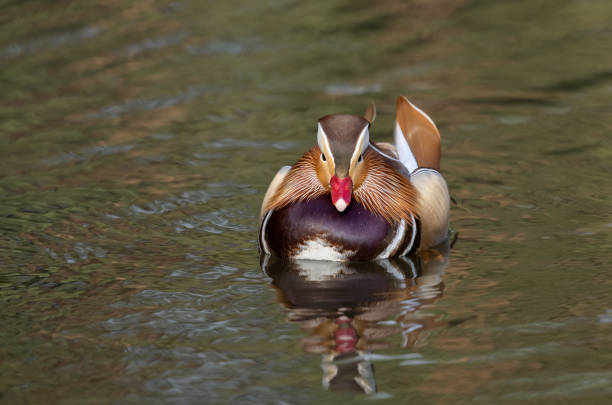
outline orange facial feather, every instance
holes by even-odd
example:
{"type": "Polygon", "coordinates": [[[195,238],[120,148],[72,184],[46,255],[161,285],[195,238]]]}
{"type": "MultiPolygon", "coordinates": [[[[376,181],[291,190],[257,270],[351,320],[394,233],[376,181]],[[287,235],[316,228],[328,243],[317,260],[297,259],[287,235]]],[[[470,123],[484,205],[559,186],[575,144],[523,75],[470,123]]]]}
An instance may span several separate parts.
{"type": "Polygon", "coordinates": [[[317,169],[321,170],[318,166],[321,153],[319,147],[315,146],[305,153],[291,168],[282,182],[277,192],[270,200],[263,209],[263,213],[273,209],[279,209],[292,203],[317,197],[325,194],[329,192],[328,188],[322,185],[317,169]]]}
{"type": "MultiPolygon", "coordinates": [[[[417,192],[408,179],[403,175],[384,157],[369,147],[364,154],[363,160],[364,167],[359,176],[355,181],[354,198],[367,209],[373,213],[382,217],[390,223],[403,220],[411,224],[411,214],[417,216],[417,192]]],[[[283,180],[276,193],[264,207],[263,213],[273,209],[279,209],[295,202],[311,199],[329,193],[329,187],[322,184],[321,178],[323,169],[320,162],[321,151],[315,146],[303,155],[292,167],[283,180]]]]}
{"type": "Polygon", "coordinates": [[[384,157],[369,147],[364,156],[364,162],[367,166],[365,172],[365,177],[358,188],[353,191],[354,199],[371,212],[384,218],[389,222],[394,222],[404,219],[407,223],[411,223],[411,214],[418,217],[417,206],[417,192],[408,178],[404,176],[384,157]]]}

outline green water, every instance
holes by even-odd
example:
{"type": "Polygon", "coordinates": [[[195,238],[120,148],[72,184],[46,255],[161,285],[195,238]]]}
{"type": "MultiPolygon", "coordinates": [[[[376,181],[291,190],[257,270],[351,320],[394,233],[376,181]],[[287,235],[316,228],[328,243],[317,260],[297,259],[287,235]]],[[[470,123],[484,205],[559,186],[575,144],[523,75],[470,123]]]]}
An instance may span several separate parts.
{"type": "Polygon", "coordinates": [[[123,404],[197,404],[428,403],[608,403],[612,397],[612,138],[612,3],[604,0],[580,1],[291,1],[143,1],[0,1],[0,320],[0,403],[123,404]],[[260,265],[256,244],[259,207],[267,184],[280,166],[294,162],[315,140],[316,119],[328,113],[362,113],[369,102],[376,101],[379,113],[371,136],[387,141],[393,127],[395,96],[404,94],[436,120],[443,137],[442,170],[453,196],[452,224],[459,237],[449,253],[381,267],[347,268],[348,280],[306,281],[292,266],[260,265]],[[332,362],[334,328],[342,315],[348,317],[359,338],[358,357],[332,362]],[[352,379],[360,370],[374,392],[367,394],[352,379]]]}

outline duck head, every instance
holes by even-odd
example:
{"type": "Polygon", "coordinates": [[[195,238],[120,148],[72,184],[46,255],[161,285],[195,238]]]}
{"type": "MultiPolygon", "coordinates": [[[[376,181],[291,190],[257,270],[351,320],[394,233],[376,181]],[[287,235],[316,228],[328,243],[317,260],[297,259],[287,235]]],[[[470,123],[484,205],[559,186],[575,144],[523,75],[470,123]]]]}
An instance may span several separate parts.
{"type": "Polygon", "coordinates": [[[350,203],[353,192],[361,185],[367,173],[367,167],[364,156],[369,144],[369,127],[375,116],[375,111],[372,103],[367,111],[365,116],[337,114],[324,116],[318,122],[318,129],[317,140],[319,149],[321,153],[317,163],[317,174],[322,185],[330,191],[332,203],[339,212],[343,212],[350,203]]]}

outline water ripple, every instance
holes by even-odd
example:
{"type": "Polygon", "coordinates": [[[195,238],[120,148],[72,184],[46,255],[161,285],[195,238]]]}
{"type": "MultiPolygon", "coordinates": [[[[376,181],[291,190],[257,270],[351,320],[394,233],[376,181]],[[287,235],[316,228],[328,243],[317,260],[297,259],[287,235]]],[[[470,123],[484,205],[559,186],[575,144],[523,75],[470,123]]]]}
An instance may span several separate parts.
{"type": "Polygon", "coordinates": [[[235,56],[247,53],[252,53],[259,50],[260,46],[260,40],[256,38],[251,38],[240,41],[210,41],[200,45],[192,46],[188,46],[188,52],[194,56],[199,56],[206,55],[204,56],[217,55],[226,55],[235,56]]]}
{"type": "Polygon", "coordinates": [[[253,218],[238,210],[234,209],[222,209],[208,213],[196,215],[180,220],[175,223],[175,232],[181,232],[193,230],[202,231],[217,234],[221,234],[228,230],[240,232],[248,231],[253,229],[252,223],[250,226],[237,223],[234,219],[238,218],[247,219],[249,224],[253,221],[253,218]]]}
{"type": "Polygon", "coordinates": [[[122,53],[128,57],[132,57],[148,51],[161,49],[177,45],[183,41],[187,37],[187,32],[178,32],[156,37],[157,38],[146,39],[140,42],[134,43],[127,46],[122,53]]]}
{"type": "Polygon", "coordinates": [[[236,274],[239,270],[235,267],[224,264],[220,264],[205,270],[199,268],[191,270],[186,269],[176,270],[170,274],[171,277],[184,278],[194,278],[206,280],[216,280],[228,276],[236,274]]]}
{"type": "Polygon", "coordinates": [[[144,99],[127,100],[123,103],[109,106],[102,109],[97,112],[88,115],[89,118],[115,118],[128,113],[142,111],[147,111],[166,108],[189,102],[204,94],[215,90],[214,86],[204,85],[193,86],[177,94],[165,97],[144,99]]]}
{"type": "Polygon", "coordinates": [[[604,324],[612,324],[612,309],[606,309],[606,311],[602,314],[598,315],[598,322],[604,324]]]}
{"type": "MultiPolygon", "coordinates": [[[[88,243],[82,242],[76,242],[73,247],[73,253],[64,253],[64,258],[67,264],[75,264],[80,261],[87,261],[92,255],[96,258],[104,258],[107,254],[106,250],[94,246],[88,243]]],[[[53,257],[58,257],[53,251],[49,250],[49,254],[53,257]]]]}
{"type": "Polygon", "coordinates": [[[142,305],[170,305],[178,303],[184,303],[188,302],[194,305],[206,305],[211,295],[207,294],[183,291],[170,291],[170,292],[148,289],[140,292],[135,296],[136,300],[142,305]]]}
{"type": "Polygon", "coordinates": [[[531,119],[532,118],[526,115],[504,115],[506,116],[501,116],[497,119],[503,124],[508,125],[516,125],[528,123],[531,119]]]}
{"type": "MultiPolygon", "coordinates": [[[[142,345],[131,347],[126,351],[127,363],[127,369],[133,373],[139,373],[156,365],[165,365],[172,364],[173,366],[145,382],[144,388],[157,399],[164,398],[164,403],[202,403],[202,398],[207,403],[217,403],[223,399],[223,391],[234,391],[240,387],[251,385],[255,374],[251,373],[236,373],[236,369],[252,369],[256,364],[256,360],[239,353],[223,353],[216,351],[199,351],[190,347],[168,348],[142,345]]],[[[138,403],[142,401],[142,396],[135,397],[138,403]]]]}
{"type": "Polygon", "coordinates": [[[56,165],[78,161],[83,161],[96,156],[104,156],[129,152],[135,147],[135,144],[120,144],[116,145],[104,145],[86,148],[82,149],[78,152],[63,152],[52,158],[45,160],[44,163],[48,165],[56,165]]]}
{"type": "Polygon", "coordinates": [[[134,205],[130,206],[129,211],[131,215],[156,215],[165,213],[176,210],[179,206],[186,206],[207,203],[210,199],[217,198],[227,198],[241,194],[247,194],[252,195],[258,192],[248,185],[229,183],[215,183],[208,185],[208,189],[202,190],[186,191],[177,196],[170,197],[164,200],[155,200],[144,205],[145,206],[134,205]]]}
{"type": "Polygon", "coordinates": [[[382,91],[382,84],[378,83],[368,85],[362,85],[340,84],[328,85],[325,89],[326,93],[333,96],[348,96],[361,95],[371,93],[378,93],[382,91]]]}
{"type": "Polygon", "coordinates": [[[298,145],[294,142],[287,141],[283,142],[263,142],[249,141],[240,139],[230,138],[223,138],[221,140],[209,143],[204,146],[211,148],[240,148],[263,149],[267,149],[272,148],[274,149],[285,150],[294,148],[298,145]]]}
{"type": "Polygon", "coordinates": [[[219,315],[214,311],[199,307],[186,307],[170,307],[158,310],[152,313],[139,312],[107,320],[102,325],[108,332],[107,336],[133,335],[145,329],[153,330],[164,337],[172,336],[189,338],[206,336],[211,337],[230,337],[234,335],[240,336],[245,327],[239,319],[219,319],[219,315]]]}
{"type": "Polygon", "coordinates": [[[612,394],[612,371],[604,370],[606,371],[599,371],[575,373],[563,373],[552,376],[539,376],[536,381],[532,378],[520,377],[508,379],[504,379],[503,384],[505,388],[514,386],[520,388],[514,390],[509,394],[505,394],[503,398],[514,400],[534,400],[548,398],[558,398],[566,402],[568,397],[580,397],[588,393],[597,393],[601,398],[610,397],[612,394]],[[519,389],[525,386],[530,387],[529,391],[519,389]]]}
{"type": "Polygon", "coordinates": [[[5,58],[10,58],[19,56],[23,54],[31,54],[45,48],[54,49],[62,46],[87,40],[95,37],[104,30],[100,27],[92,26],[56,34],[51,36],[38,38],[24,43],[16,43],[6,46],[0,55],[5,58]]]}

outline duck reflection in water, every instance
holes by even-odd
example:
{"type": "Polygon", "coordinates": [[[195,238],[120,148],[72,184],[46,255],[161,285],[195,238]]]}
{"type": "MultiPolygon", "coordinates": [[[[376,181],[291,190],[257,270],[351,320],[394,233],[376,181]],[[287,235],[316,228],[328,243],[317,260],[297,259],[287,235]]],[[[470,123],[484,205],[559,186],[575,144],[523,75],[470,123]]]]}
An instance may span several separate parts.
{"type": "Polygon", "coordinates": [[[390,339],[397,334],[402,334],[401,347],[412,348],[425,338],[427,331],[439,325],[435,316],[422,313],[418,310],[442,297],[444,286],[442,278],[447,264],[449,248],[447,243],[415,256],[370,262],[349,263],[320,261],[289,261],[262,255],[262,269],[272,280],[271,284],[276,291],[278,301],[286,308],[289,321],[297,323],[310,335],[302,341],[304,352],[322,354],[323,387],[330,390],[347,391],[362,391],[368,394],[377,392],[373,366],[370,361],[374,356],[373,351],[391,347],[390,339]]]}

